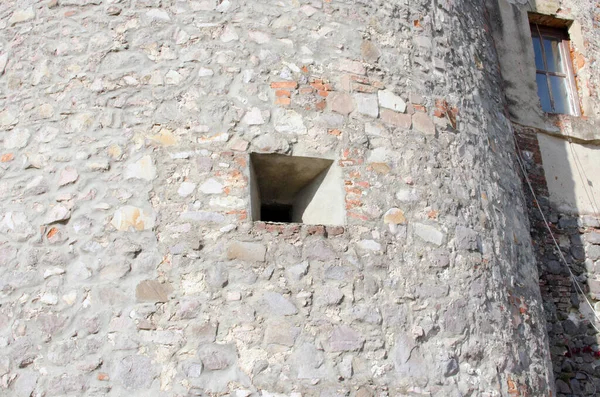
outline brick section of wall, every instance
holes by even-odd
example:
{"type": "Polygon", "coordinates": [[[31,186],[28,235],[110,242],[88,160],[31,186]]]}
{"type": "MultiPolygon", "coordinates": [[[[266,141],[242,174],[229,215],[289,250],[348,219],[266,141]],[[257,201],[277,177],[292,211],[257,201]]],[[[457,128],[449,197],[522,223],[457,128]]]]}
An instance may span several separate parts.
{"type": "Polygon", "coordinates": [[[600,220],[592,217],[578,217],[562,214],[553,209],[549,201],[549,196],[537,134],[542,132],[535,129],[513,124],[518,146],[517,150],[522,159],[535,194],[535,199],[524,179],[523,184],[528,204],[528,213],[531,225],[531,234],[537,260],[551,353],[558,396],[596,396],[600,391],[600,346],[598,342],[598,335],[588,320],[593,315],[573,284],[568,270],[565,266],[535,202],[536,198],[543,211],[564,257],[593,304],[598,296],[593,278],[600,269],[600,263],[594,253],[600,240],[593,237],[599,234],[600,220]],[[587,317],[581,313],[586,309],[587,317]]]}

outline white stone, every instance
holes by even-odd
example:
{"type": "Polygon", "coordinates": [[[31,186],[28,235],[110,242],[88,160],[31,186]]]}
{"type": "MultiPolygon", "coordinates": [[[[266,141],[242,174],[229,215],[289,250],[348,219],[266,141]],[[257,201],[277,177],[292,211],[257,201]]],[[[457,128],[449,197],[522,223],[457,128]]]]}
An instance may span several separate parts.
{"type": "Polygon", "coordinates": [[[70,292],[62,296],[62,300],[69,305],[71,305],[75,303],[77,296],[77,292],[75,291],[70,291],[70,292]]]}
{"type": "Polygon", "coordinates": [[[248,35],[250,39],[258,44],[264,44],[269,42],[270,40],[270,36],[265,33],[257,31],[249,31],[248,35]]]}
{"type": "Polygon", "coordinates": [[[62,205],[56,205],[49,210],[46,215],[44,223],[49,224],[69,219],[71,215],[71,211],[67,208],[62,205]]]}
{"type": "Polygon", "coordinates": [[[228,0],[223,0],[216,8],[217,11],[223,13],[227,12],[231,6],[231,2],[228,0]]]}
{"type": "Polygon", "coordinates": [[[190,182],[182,182],[179,188],[178,189],[178,194],[183,197],[186,197],[193,193],[196,187],[196,183],[190,182]]]}
{"type": "Polygon", "coordinates": [[[43,277],[46,279],[52,276],[64,274],[65,272],[66,271],[62,268],[58,267],[54,267],[45,270],[43,277]]]}
{"type": "Polygon", "coordinates": [[[45,77],[50,77],[50,71],[48,65],[48,60],[45,60],[39,63],[35,68],[32,74],[32,82],[31,84],[35,86],[36,85],[40,84],[45,77]]]}
{"type": "Polygon", "coordinates": [[[358,93],[353,95],[355,100],[357,110],[359,113],[370,117],[377,118],[379,114],[379,109],[377,96],[373,94],[358,93]]]}
{"type": "Polygon", "coordinates": [[[2,53],[4,54],[0,54],[0,75],[4,74],[7,62],[8,62],[8,53],[2,53]]]}
{"type": "Polygon", "coordinates": [[[5,133],[4,146],[5,149],[18,149],[26,147],[29,141],[31,135],[28,129],[16,128],[11,131],[5,133]]]}
{"type": "Polygon", "coordinates": [[[265,123],[265,121],[263,117],[260,109],[256,107],[252,107],[249,111],[248,110],[242,119],[242,122],[249,125],[261,125],[265,123]]]}
{"type": "Polygon", "coordinates": [[[180,84],[183,78],[182,77],[178,72],[173,70],[169,70],[169,72],[167,72],[165,76],[165,80],[164,80],[167,85],[176,85],[180,84]]]}
{"type": "Polygon", "coordinates": [[[379,106],[386,108],[402,113],[406,110],[406,104],[402,98],[396,95],[392,91],[386,90],[380,90],[378,92],[379,106]]]}
{"type": "Polygon", "coordinates": [[[378,123],[366,123],[365,126],[365,133],[370,137],[387,137],[390,135],[384,126],[378,123]]]}
{"type": "Polygon", "coordinates": [[[198,77],[209,77],[214,75],[214,73],[212,69],[204,68],[200,68],[198,72],[198,77]]]}
{"type": "Polygon", "coordinates": [[[22,10],[15,11],[12,15],[8,22],[11,26],[16,24],[18,23],[25,22],[31,20],[35,18],[35,13],[32,6],[29,7],[29,8],[22,10]]]}
{"type": "Polygon", "coordinates": [[[279,108],[275,110],[273,115],[274,119],[274,126],[275,130],[282,133],[307,134],[307,129],[303,122],[302,116],[293,110],[288,110],[279,108]]]}
{"type": "Polygon", "coordinates": [[[233,292],[228,292],[226,297],[227,301],[240,301],[241,299],[241,293],[237,291],[233,292]]]}
{"type": "Polygon", "coordinates": [[[168,13],[164,10],[160,9],[152,9],[148,11],[147,10],[146,15],[150,20],[155,21],[164,21],[162,22],[170,21],[170,17],[168,13]]]}
{"type": "Polygon", "coordinates": [[[89,128],[93,123],[93,115],[90,113],[79,113],[70,117],[68,123],[68,129],[72,132],[83,132],[89,128]]]}
{"type": "Polygon", "coordinates": [[[418,200],[419,196],[415,189],[401,189],[396,193],[396,197],[399,201],[406,202],[414,201],[418,200]]]}
{"type": "Polygon", "coordinates": [[[5,111],[0,112],[0,127],[5,127],[17,124],[18,120],[18,118],[12,113],[8,110],[3,110],[5,111]]]}
{"type": "Polygon", "coordinates": [[[214,179],[212,178],[206,181],[202,184],[200,185],[199,189],[202,193],[207,194],[221,194],[223,191],[223,185],[214,179]]]}
{"type": "Polygon", "coordinates": [[[214,207],[226,209],[240,209],[245,207],[245,201],[237,197],[231,196],[221,197],[212,198],[209,203],[211,207],[214,207]]]}
{"type": "MultiPolygon", "coordinates": [[[[345,71],[356,74],[360,75],[364,75],[366,72],[364,65],[360,62],[348,59],[340,59],[339,62],[338,66],[339,70],[345,71]]],[[[326,35],[327,33],[323,34],[326,35]]]]}
{"type": "Polygon", "coordinates": [[[110,223],[118,230],[123,231],[128,231],[133,228],[134,230],[139,231],[153,229],[155,220],[153,213],[138,207],[127,205],[116,210],[110,223]]]}
{"type": "Polygon", "coordinates": [[[56,305],[58,302],[58,298],[55,294],[45,293],[40,297],[40,301],[45,304],[50,305],[56,305]]]}
{"type": "Polygon", "coordinates": [[[362,240],[357,243],[358,247],[364,250],[375,251],[381,251],[382,245],[373,240],[362,240]]]}
{"type": "Polygon", "coordinates": [[[389,149],[385,147],[377,147],[369,152],[367,162],[370,163],[384,163],[392,159],[395,153],[394,151],[389,149]]]}
{"type": "Polygon", "coordinates": [[[226,25],[222,34],[220,38],[221,41],[225,43],[238,40],[239,38],[238,34],[236,32],[235,28],[229,25],[226,25]]]}
{"type": "Polygon", "coordinates": [[[41,117],[44,118],[51,118],[54,114],[54,109],[52,105],[48,103],[44,103],[38,108],[38,112],[41,117]]]}
{"type": "Polygon", "coordinates": [[[203,136],[198,138],[198,143],[203,144],[209,144],[215,142],[226,142],[229,140],[230,136],[229,134],[222,132],[214,135],[208,136],[203,136]]]}
{"type": "Polygon", "coordinates": [[[300,9],[307,17],[311,17],[313,15],[317,12],[317,9],[309,5],[303,5],[300,9]]]}
{"type": "Polygon", "coordinates": [[[414,229],[414,233],[423,240],[434,244],[440,246],[443,242],[444,238],[444,234],[440,231],[434,227],[429,225],[418,223],[413,224],[414,229]]]}
{"type": "Polygon", "coordinates": [[[155,70],[151,72],[148,82],[151,85],[162,85],[164,82],[162,74],[160,70],[155,70]]]}
{"type": "Polygon", "coordinates": [[[78,179],[79,175],[76,169],[72,167],[65,167],[61,172],[59,177],[58,184],[60,186],[64,186],[68,184],[74,183],[78,179]]]}
{"type": "Polygon", "coordinates": [[[146,155],[141,158],[135,162],[128,165],[125,171],[125,179],[129,179],[133,178],[142,179],[150,181],[156,178],[156,169],[153,163],[153,161],[150,155],[146,155]]]}

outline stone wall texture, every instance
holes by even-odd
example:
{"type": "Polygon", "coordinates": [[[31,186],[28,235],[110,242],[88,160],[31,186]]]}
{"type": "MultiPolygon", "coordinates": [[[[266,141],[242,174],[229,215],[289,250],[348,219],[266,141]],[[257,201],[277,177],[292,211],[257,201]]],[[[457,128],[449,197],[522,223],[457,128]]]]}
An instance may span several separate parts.
{"type": "Polygon", "coordinates": [[[19,397],[40,396],[551,396],[555,392],[537,271],[510,123],[504,114],[504,95],[489,21],[483,1],[285,0],[22,0],[0,2],[0,348],[0,394],[19,397]],[[250,219],[249,153],[266,152],[333,158],[341,168],[345,197],[345,226],[264,223],[250,219]]]}

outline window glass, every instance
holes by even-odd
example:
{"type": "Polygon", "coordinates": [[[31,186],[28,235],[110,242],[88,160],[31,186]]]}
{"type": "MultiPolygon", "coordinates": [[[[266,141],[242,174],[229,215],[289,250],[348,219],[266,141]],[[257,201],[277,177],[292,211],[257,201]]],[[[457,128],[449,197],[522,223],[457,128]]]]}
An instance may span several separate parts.
{"type": "Polygon", "coordinates": [[[552,96],[554,100],[554,113],[570,114],[567,84],[566,78],[555,76],[550,76],[549,77],[552,92],[552,96]]]}
{"type": "Polygon", "coordinates": [[[538,73],[536,75],[536,79],[538,90],[538,94],[542,107],[545,112],[552,112],[552,108],[547,84],[546,75],[538,73]]]}
{"type": "Polygon", "coordinates": [[[535,56],[535,62],[537,71],[538,70],[545,70],[543,59],[542,51],[539,37],[533,37],[533,44],[535,56]]]}
{"type": "Polygon", "coordinates": [[[563,66],[561,60],[559,41],[545,37],[544,36],[543,41],[546,58],[547,70],[551,72],[564,73],[563,66]]]}

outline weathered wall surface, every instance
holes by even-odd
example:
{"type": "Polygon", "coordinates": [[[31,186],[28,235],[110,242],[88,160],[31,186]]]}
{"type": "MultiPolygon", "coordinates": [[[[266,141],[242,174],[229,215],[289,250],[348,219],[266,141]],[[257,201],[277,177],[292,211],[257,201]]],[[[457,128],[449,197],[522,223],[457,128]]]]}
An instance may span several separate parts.
{"type": "Polygon", "coordinates": [[[598,325],[600,282],[599,218],[600,190],[599,171],[600,133],[597,127],[600,117],[600,101],[597,93],[600,83],[599,44],[600,10],[595,2],[568,0],[539,0],[527,3],[503,0],[491,0],[486,3],[491,16],[494,37],[507,99],[507,110],[517,139],[519,154],[523,159],[536,196],[525,186],[532,228],[532,235],[540,273],[540,282],[548,328],[556,386],[559,396],[597,395],[600,390],[600,351],[598,333],[592,324],[598,325]],[[527,12],[534,12],[570,21],[568,31],[571,42],[571,56],[582,114],[577,116],[546,114],[542,111],[536,91],[534,55],[527,12]],[[580,291],[574,285],[569,268],[594,307],[588,305],[580,291]],[[539,212],[539,204],[558,243],[557,248],[539,212]]]}
{"type": "Polygon", "coordinates": [[[580,144],[572,143],[554,136],[541,133],[538,137],[547,182],[550,201],[553,207],[563,214],[597,214],[600,207],[600,175],[598,171],[600,164],[600,146],[591,144],[580,144]]]}
{"type": "Polygon", "coordinates": [[[540,274],[540,284],[547,324],[558,396],[584,395],[595,396],[600,388],[600,345],[596,328],[600,327],[600,322],[596,320],[594,312],[600,310],[600,282],[595,279],[600,273],[600,217],[590,215],[576,216],[563,213],[553,205],[550,199],[547,167],[539,139],[547,137],[532,128],[516,127],[516,134],[521,154],[525,160],[525,166],[534,189],[535,200],[527,186],[524,191],[530,203],[529,214],[532,226],[532,233],[540,274]],[[569,269],[577,279],[594,308],[588,305],[581,293],[574,285],[569,269]],[[558,249],[552,238],[535,203],[538,202],[558,243],[558,249]]]}
{"type": "Polygon", "coordinates": [[[0,3],[0,202],[0,381],[1,393],[13,396],[114,395],[300,395],[345,396],[552,395],[553,384],[537,277],[508,122],[502,115],[501,84],[481,2],[297,1],[51,0],[43,2],[11,1],[0,3]],[[248,153],[256,151],[335,158],[342,170],[347,225],[333,227],[251,222],[248,153]]]}

